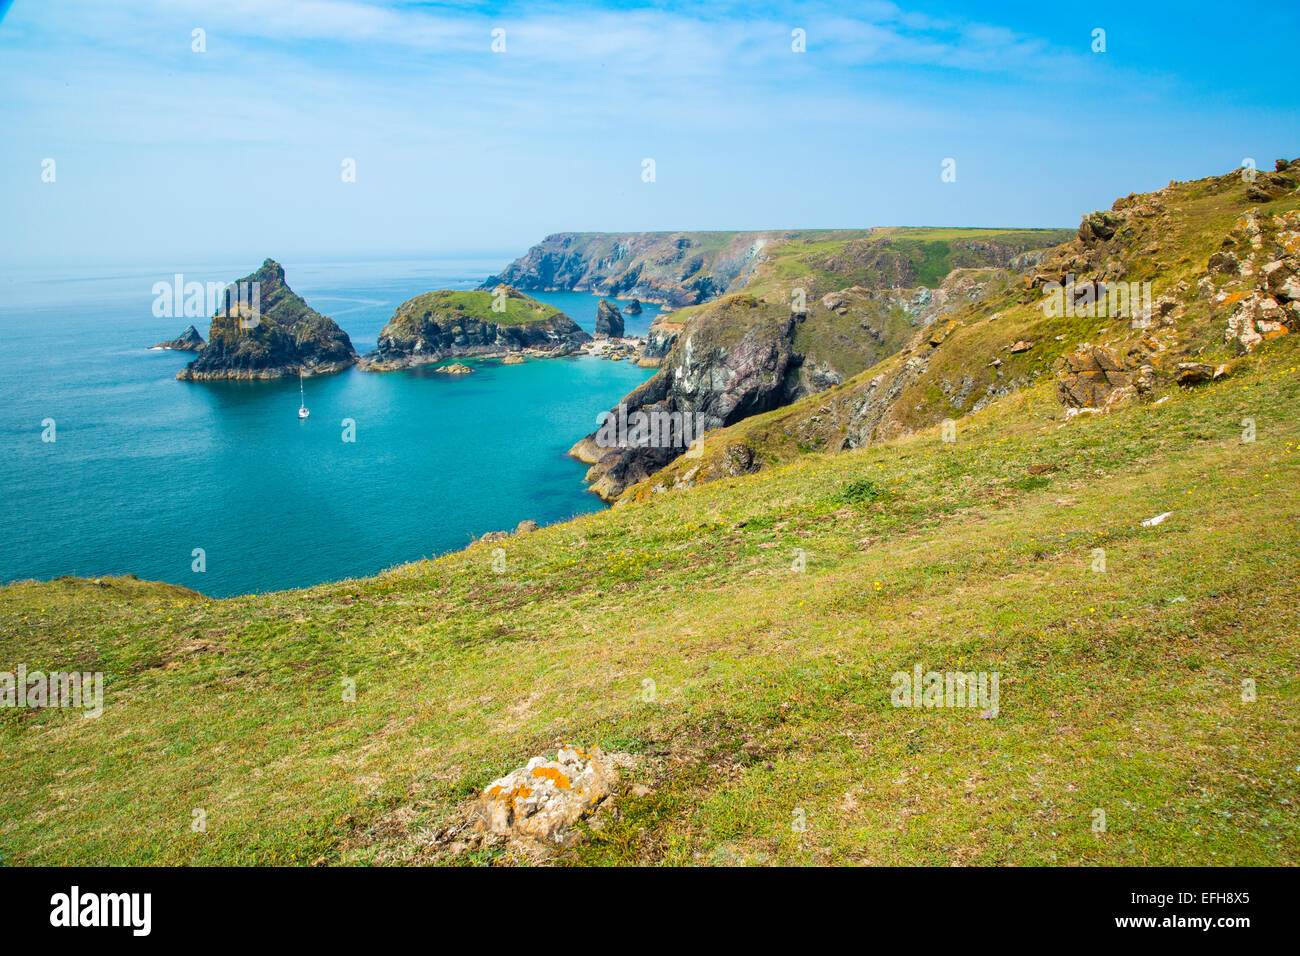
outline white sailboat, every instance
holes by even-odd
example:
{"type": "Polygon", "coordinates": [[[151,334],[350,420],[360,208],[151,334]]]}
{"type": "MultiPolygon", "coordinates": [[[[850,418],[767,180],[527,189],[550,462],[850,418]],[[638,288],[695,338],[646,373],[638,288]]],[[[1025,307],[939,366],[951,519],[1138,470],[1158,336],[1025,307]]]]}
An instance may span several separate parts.
{"type": "Polygon", "coordinates": [[[310,412],[305,406],[305,397],[303,391],[302,371],[300,366],[299,372],[300,384],[300,407],[298,411],[298,417],[301,419],[305,419],[309,416],[310,412]]]}

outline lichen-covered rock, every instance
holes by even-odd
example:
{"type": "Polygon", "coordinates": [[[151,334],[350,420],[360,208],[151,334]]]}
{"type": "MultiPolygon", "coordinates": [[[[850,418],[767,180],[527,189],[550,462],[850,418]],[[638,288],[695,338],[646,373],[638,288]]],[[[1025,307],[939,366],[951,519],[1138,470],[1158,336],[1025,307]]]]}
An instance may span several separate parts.
{"type": "Polygon", "coordinates": [[[1105,408],[1129,397],[1136,392],[1136,370],[1128,365],[1124,357],[1113,348],[1093,345],[1062,357],[1057,374],[1058,395],[1063,404],[1076,408],[1105,408]]]}
{"type": "Polygon", "coordinates": [[[1207,274],[1197,286],[1208,294],[1215,313],[1225,320],[1225,341],[1248,353],[1267,340],[1300,330],[1300,211],[1293,210],[1271,217],[1263,217],[1253,208],[1237,220],[1209,261],[1207,274]],[[1226,279],[1214,280],[1216,275],[1226,279]]]}
{"type": "Polygon", "coordinates": [[[1231,293],[1222,297],[1221,304],[1231,308],[1225,332],[1225,341],[1248,353],[1261,343],[1288,333],[1296,320],[1295,312],[1284,309],[1274,298],[1256,291],[1231,293]]]}
{"type": "Polygon", "coordinates": [[[612,794],[618,782],[619,755],[606,756],[599,748],[560,747],[554,761],[540,756],[531,758],[526,765],[489,784],[481,794],[479,814],[482,825],[488,833],[512,840],[538,843],[551,847],[564,846],[571,841],[574,824],[588,816],[612,794]]]}
{"type": "Polygon", "coordinates": [[[1216,366],[1195,362],[1183,362],[1176,364],[1174,372],[1175,382],[1181,386],[1192,386],[1213,380],[1216,374],[1216,366]]]}

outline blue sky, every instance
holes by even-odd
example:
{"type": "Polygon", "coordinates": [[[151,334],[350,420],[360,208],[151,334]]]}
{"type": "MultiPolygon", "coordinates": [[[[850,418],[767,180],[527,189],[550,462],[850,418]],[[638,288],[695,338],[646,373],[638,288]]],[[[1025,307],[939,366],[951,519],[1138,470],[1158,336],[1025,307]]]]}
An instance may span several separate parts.
{"type": "Polygon", "coordinates": [[[1229,170],[1248,156],[1267,169],[1278,156],[1299,156],[1294,59],[1271,42],[1298,32],[1300,9],[1274,3],[1263,17],[1206,3],[1143,9],[1132,3],[1071,5],[915,3],[437,4],[359,0],[121,0],[16,0],[0,20],[0,210],[0,255],[6,263],[136,261],[165,266],[169,258],[359,257],[416,254],[518,253],[550,232],[577,230],[738,229],[891,225],[1076,225],[1081,214],[1128,192],[1229,170]],[[956,183],[940,180],[945,158],[956,159],[956,183]],[[1091,52],[1095,28],[1106,30],[1106,52],[1091,52]],[[790,49],[795,28],[806,31],[806,53],[790,49]],[[656,182],[642,182],[643,159],[655,159],[656,182]],[[192,52],[194,29],[205,30],[207,52],[192,52]],[[46,158],[55,159],[55,183],[40,181],[46,158]],[[356,161],[356,182],[341,181],[346,158],[356,161]],[[505,52],[490,50],[496,28],[505,29],[505,52]]]}

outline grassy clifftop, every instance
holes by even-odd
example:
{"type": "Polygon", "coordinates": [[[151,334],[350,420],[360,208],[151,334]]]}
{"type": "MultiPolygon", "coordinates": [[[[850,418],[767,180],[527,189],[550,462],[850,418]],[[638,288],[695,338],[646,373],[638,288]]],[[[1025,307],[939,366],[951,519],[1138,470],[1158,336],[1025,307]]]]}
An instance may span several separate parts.
{"type": "MultiPolygon", "coordinates": [[[[103,715],[0,707],[0,739],[11,770],[0,798],[0,856],[8,863],[528,863],[520,851],[465,840],[471,806],[485,784],[564,742],[630,754],[618,795],[554,863],[1293,864],[1300,860],[1300,601],[1300,497],[1300,344],[1268,288],[1300,310],[1294,269],[1268,260],[1300,253],[1295,180],[1248,187],[1234,174],[1120,200],[1019,277],[1001,268],[959,267],[945,279],[945,315],[894,354],[833,389],[709,434],[703,461],[679,461],[625,495],[620,507],[354,581],[215,602],[183,589],[123,579],[16,584],[0,589],[0,669],[101,670],[108,677],[103,715]],[[1153,324],[1136,330],[1127,318],[1051,317],[1040,306],[1050,283],[1067,276],[1154,283],[1153,324]],[[998,710],[896,707],[894,677],[917,669],[1000,675],[998,710]],[[1102,409],[1083,415],[1059,381],[1067,355],[1101,347],[1127,369],[1102,409]],[[684,467],[714,468],[709,481],[655,494],[684,467]],[[744,444],[757,472],[727,474],[726,457],[744,444]]],[[[875,329],[876,309],[913,306],[840,283],[876,262],[811,245],[788,271],[777,254],[755,270],[749,290],[696,309],[746,310],[755,331],[777,314],[807,334],[785,304],[793,288],[809,288],[827,329],[848,316],[875,329]]]]}
{"type": "Polygon", "coordinates": [[[385,332],[416,331],[416,325],[423,319],[436,318],[442,322],[455,324],[458,320],[485,322],[506,326],[551,321],[563,315],[560,310],[528,296],[510,290],[498,299],[502,307],[500,311],[493,310],[495,292],[491,291],[453,290],[436,290],[416,297],[402,304],[385,328],[385,332]]]}
{"type": "Polygon", "coordinates": [[[0,658],[30,667],[106,670],[106,710],[97,721],[54,711],[0,711],[0,735],[11,771],[0,799],[0,852],[7,863],[502,862],[518,859],[502,849],[453,853],[450,837],[477,788],[561,740],[632,752],[641,795],[623,794],[602,829],[559,858],[565,862],[1178,863],[1294,863],[1300,856],[1296,771],[1300,569],[1294,534],[1300,466],[1300,352],[1288,337],[1244,358],[1231,379],[1070,424],[1046,380],[961,423],[956,443],[941,442],[937,428],[841,455],[805,455],[755,476],[721,481],[355,581],[220,602],[138,581],[24,583],[0,589],[0,658]],[[1001,672],[1000,715],[891,707],[891,674],[914,667],[1001,672]],[[1241,420],[1256,421],[1257,440],[1243,443],[1241,420]],[[494,573],[492,547],[505,548],[505,573],[494,573]],[[1093,833],[1094,810],[1106,810],[1106,832],[1093,833]],[[1243,702],[1243,680],[1254,680],[1258,699],[1243,702]],[[1140,520],[1169,510],[1165,523],[1143,528],[1140,520]],[[356,702],[344,701],[343,680],[355,680],[356,702]],[[207,831],[190,829],[202,809],[207,831]]]}

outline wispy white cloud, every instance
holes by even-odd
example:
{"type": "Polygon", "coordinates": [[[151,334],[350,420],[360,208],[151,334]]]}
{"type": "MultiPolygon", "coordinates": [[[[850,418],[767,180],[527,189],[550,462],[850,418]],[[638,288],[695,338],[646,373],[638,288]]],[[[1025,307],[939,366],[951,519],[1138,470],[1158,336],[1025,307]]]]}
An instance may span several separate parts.
{"type": "Polygon", "coordinates": [[[1028,205],[1024,175],[1064,177],[1063,163],[1083,163],[1073,117],[1098,104],[1102,84],[1112,139],[1128,146],[1175,141],[1152,122],[1153,104],[1174,113],[1161,77],[1135,63],[1086,56],[1086,43],[1064,50],[1026,28],[904,9],[893,3],[781,5],[728,2],[615,9],[601,3],[443,4],[365,0],[140,0],[118,3],[66,0],[57,6],[21,0],[0,27],[0,103],[6,114],[6,137],[0,140],[0,198],[26,220],[3,240],[18,250],[43,235],[104,237],[125,247],[156,241],[139,211],[167,202],[195,211],[173,217],[171,242],[245,242],[247,226],[223,211],[256,200],[263,214],[255,241],[383,242],[410,247],[516,244],[557,229],[720,227],[982,220],[1061,222],[1080,200],[1053,195],[1051,208],[1028,205]],[[32,191],[31,162],[54,153],[76,160],[56,193],[32,191]],[[962,189],[934,191],[936,162],[959,155],[962,189]],[[340,158],[357,157],[361,173],[356,189],[339,189],[340,158]],[[638,170],[645,155],[661,160],[655,188],[642,188],[638,170]],[[190,31],[206,30],[207,53],[191,54],[190,31]],[[807,53],[791,51],[791,29],[806,30],[807,53]],[[506,53],[492,53],[492,29],[506,29],[506,53]],[[51,200],[88,190],[60,207],[51,200]]]}

